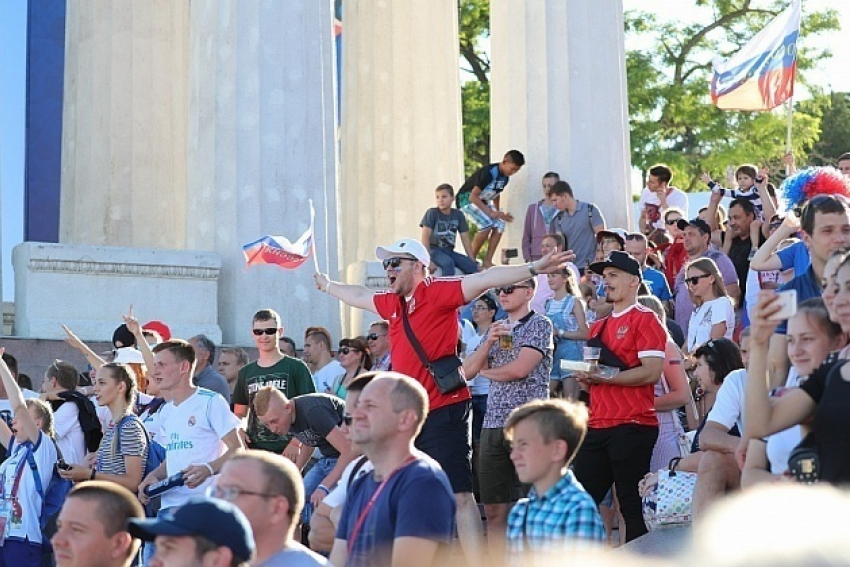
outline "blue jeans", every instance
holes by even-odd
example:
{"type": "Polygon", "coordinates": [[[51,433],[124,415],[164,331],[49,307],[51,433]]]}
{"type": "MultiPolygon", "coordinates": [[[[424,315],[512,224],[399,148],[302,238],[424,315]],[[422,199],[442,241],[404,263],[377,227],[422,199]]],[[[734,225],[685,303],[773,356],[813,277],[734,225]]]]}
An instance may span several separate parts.
{"type": "Polygon", "coordinates": [[[442,270],[442,276],[454,276],[457,268],[467,274],[475,274],[478,270],[478,264],[467,256],[448,249],[438,248],[431,248],[430,253],[432,262],[442,270]]]}
{"type": "MultiPolygon", "coordinates": [[[[302,513],[302,523],[308,524],[313,512],[313,508],[310,502],[310,497],[317,488],[336,465],[338,459],[334,457],[321,457],[307,473],[304,477],[305,497],[305,504],[302,513]]],[[[330,486],[326,488],[334,488],[330,486]]]]}

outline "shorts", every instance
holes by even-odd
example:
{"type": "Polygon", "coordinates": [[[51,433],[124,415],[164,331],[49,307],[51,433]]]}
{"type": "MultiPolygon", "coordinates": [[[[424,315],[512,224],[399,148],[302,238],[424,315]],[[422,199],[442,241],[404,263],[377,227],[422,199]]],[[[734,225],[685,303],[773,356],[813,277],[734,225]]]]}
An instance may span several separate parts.
{"type": "Polygon", "coordinates": [[[454,493],[472,493],[473,488],[472,477],[471,416],[471,400],[466,401],[439,408],[430,412],[415,443],[416,448],[427,454],[439,464],[448,477],[454,493]]]}
{"type": "MultiPolygon", "coordinates": [[[[480,230],[495,229],[500,233],[504,233],[506,226],[506,221],[499,219],[493,219],[473,203],[470,202],[461,209],[467,216],[470,221],[480,230]]],[[[492,210],[496,210],[491,203],[487,202],[486,205],[492,210]]]]}
{"type": "Polygon", "coordinates": [[[481,434],[479,464],[478,468],[480,497],[483,504],[497,504],[514,502],[523,496],[523,490],[510,457],[511,448],[502,428],[483,428],[481,434]]]}

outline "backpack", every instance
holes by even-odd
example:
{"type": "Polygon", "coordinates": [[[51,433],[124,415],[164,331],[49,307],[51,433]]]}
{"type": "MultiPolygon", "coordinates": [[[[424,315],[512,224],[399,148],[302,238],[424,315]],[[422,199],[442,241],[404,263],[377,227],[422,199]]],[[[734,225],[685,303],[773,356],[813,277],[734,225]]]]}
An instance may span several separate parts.
{"type": "Polygon", "coordinates": [[[78,407],[78,419],[85,438],[85,444],[87,452],[97,452],[103,435],[100,419],[98,418],[94,404],[87,397],[76,391],[66,391],[56,394],[64,400],[73,402],[78,407]]]}
{"type": "Polygon", "coordinates": [[[130,420],[138,421],[141,426],[145,436],[148,448],[147,455],[143,468],[142,478],[144,478],[163,463],[166,457],[166,450],[162,445],[152,440],[148,432],[138,417],[132,413],[123,417],[116,425],[116,430],[113,436],[116,454],[121,454],[121,429],[124,423],[130,420]]]}
{"type": "MultiPolygon", "coordinates": [[[[73,486],[72,481],[63,478],[58,474],[58,470],[55,464],[52,468],[52,473],[45,491],[42,480],[39,474],[32,447],[28,447],[26,455],[26,461],[31,470],[36,491],[43,501],[39,517],[39,521],[42,537],[42,556],[48,556],[52,555],[51,537],[56,533],[56,520],[68,494],[73,486]]],[[[44,434],[44,438],[53,442],[57,452],[58,459],[62,459],[61,452],[53,439],[44,434]]]]}

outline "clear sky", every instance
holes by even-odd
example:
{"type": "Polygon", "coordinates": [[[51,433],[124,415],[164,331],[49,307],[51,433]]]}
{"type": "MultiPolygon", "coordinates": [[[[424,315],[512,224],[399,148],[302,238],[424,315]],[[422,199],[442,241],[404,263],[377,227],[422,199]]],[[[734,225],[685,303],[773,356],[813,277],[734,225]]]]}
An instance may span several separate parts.
{"type": "MultiPolygon", "coordinates": [[[[27,0],[0,0],[0,221],[2,244],[0,251],[0,265],[2,269],[2,296],[5,301],[13,301],[13,271],[11,265],[11,249],[23,240],[23,197],[25,42],[27,0]]],[[[824,88],[842,92],[850,92],[850,49],[846,29],[817,38],[818,45],[833,50],[834,57],[808,76],[812,82],[824,88]]],[[[693,0],[623,0],[625,9],[640,10],[655,13],[661,19],[678,19],[683,17],[688,21],[705,18],[710,15],[693,7],[693,0]]],[[[804,13],[830,6],[840,9],[840,21],[850,22],[850,3],[846,0],[803,0],[804,13]]],[[[757,1],[763,6],[767,0],[757,1]]]]}

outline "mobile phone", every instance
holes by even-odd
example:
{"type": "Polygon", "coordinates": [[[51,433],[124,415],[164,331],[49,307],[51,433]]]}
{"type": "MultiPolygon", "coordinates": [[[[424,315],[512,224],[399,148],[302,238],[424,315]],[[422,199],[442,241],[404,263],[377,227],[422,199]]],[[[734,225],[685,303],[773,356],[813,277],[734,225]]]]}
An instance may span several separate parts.
{"type": "Polygon", "coordinates": [[[518,249],[514,248],[510,248],[512,249],[506,249],[505,252],[505,257],[509,259],[516,258],[518,257],[519,253],[518,254],[518,249]]]}
{"type": "Polygon", "coordinates": [[[797,291],[793,289],[777,292],[779,299],[780,307],[779,311],[770,318],[771,321],[781,321],[789,319],[797,314],[797,291]]]}
{"type": "Polygon", "coordinates": [[[60,459],[59,459],[57,463],[57,468],[61,470],[70,470],[72,465],[68,465],[64,460],[60,459]]]}

